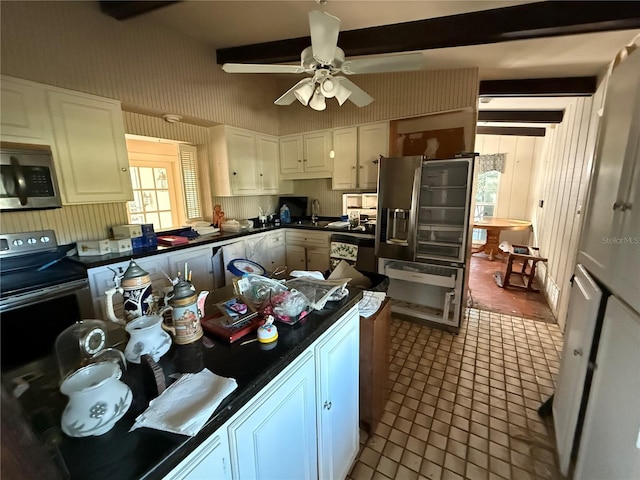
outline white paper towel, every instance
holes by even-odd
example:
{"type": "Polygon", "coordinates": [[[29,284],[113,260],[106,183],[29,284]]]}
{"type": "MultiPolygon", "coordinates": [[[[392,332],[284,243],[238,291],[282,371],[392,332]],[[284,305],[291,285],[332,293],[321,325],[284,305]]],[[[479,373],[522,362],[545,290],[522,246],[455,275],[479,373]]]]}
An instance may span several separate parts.
{"type": "Polygon", "coordinates": [[[142,427],[146,427],[191,436],[195,436],[204,425],[224,398],[234,391],[237,387],[236,379],[219,376],[206,369],[198,373],[183,375],[159,396],[151,401],[148,408],[138,416],[130,431],[142,427]]]}
{"type": "Polygon", "coordinates": [[[386,297],[386,293],[382,292],[363,291],[363,299],[358,303],[359,315],[365,318],[369,317],[377,312],[386,297]]]}

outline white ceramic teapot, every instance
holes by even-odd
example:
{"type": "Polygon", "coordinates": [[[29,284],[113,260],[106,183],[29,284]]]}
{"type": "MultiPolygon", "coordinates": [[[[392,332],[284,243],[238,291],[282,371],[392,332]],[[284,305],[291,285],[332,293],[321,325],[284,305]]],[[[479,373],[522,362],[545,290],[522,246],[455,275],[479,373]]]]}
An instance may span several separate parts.
{"type": "Polygon", "coordinates": [[[162,329],[163,316],[157,315],[147,315],[134,319],[125,326],[125,330],[129,333],[130,338],[125,348],[124,355],[129,362],[139,364],[141,361],[141,355],[149,354],[156,362],[170,349],[172,341],[170,335],[162,329]]]}
{"type": "Polygon", "coordinates": [[[131,405],[133,396],[129,387],[120,380],[122,372],[118,364],[107,362],[92,363],[79,369],[64,379],[60,388],[61,392],[69,397],[69,401],[62,415],[61,426],[64,433],[72,437],[98,436],[107,433],[127,411],[131,405]]]}

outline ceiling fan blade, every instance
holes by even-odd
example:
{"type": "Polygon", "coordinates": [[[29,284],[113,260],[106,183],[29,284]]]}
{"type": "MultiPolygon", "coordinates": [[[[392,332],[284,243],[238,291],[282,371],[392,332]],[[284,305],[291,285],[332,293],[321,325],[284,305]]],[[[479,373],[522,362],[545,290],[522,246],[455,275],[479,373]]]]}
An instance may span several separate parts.
{"type": "Polygon", "coordinates": [[[334,59],[337,45],[340,23],[340,19],[325,12],[315,10],[309,12],[310,31],[313,55],[314,59],[324,65],[330,65],[334,59]]]}
{"type": "Polygon", "coordinates": [[[337,80],[346,88],[351,91],[351,95],[349,95],[348,100],[349,100],[359,107],[363,107],[370,104],[375,99],[365,92],[352,82],[344,77],[340,76],[334,78],[337,80]]]}
{"type": "Polygon", "coordinates": [[[296,99],[295,91],[300,87],[306,83],[313,82],[313,80],[309,78],[305,78],[297,83],[275,101],[274,104],[279,105],[289,105],[293,103],[296,99]]]}
{"type": "Polygon", "coordinates": [[[271,73],[275,74],[288,73],[304,73],[305,69],[299,65],[282,65],[260,64],[250,64],[226,63],[221,68],[227,73],[271,73]]]}
{"type": "Polygon", "coordinates": [[[422,53],[414,53],[410,54],[403,54],[382,56],[373,58],[365,58],[345,61],[341,67],[342,72],[346,74],[362,74],[422,70],[426,67],[426,60],[422,53]]]}

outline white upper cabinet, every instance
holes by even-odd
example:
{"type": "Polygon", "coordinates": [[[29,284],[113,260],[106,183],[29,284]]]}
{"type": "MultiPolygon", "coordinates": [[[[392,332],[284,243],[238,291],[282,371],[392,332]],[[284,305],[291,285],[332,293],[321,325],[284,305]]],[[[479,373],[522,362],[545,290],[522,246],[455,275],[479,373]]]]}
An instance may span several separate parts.
{"type": "Polygon", "coordinates": [[[378,180],[378,165],[380,156],[388,156],[389,144],[389,125],[386,121],[381,123],[359,126],[358,129],[358,187],[364,189],[376,189],[378,180]]]}
{"type": "Polygon", "coordinates": [[[76,204],[122,202],[133,199],[123,118],[119,101],[81,93],[47,87],[45,91],[51,116],[54,138],[57,154],[54,159],[58,170],[64,204],[76,204]]]}
{"type": "Polygon", "coordinates": [[[278,154],[278,141],[277,137],[228,126],[220,125],[210,129],[209,145],[211,165],[210,172],[214,195],[223,196],[274,194],[279,193],[278,154]]]}
{"type": "Polygon", "coordinates": [[[333,162],[333,175],[332,188],[336,190],[357,189],[377,189],[379,155],[387,156],[389,148],[389,122],[378,123],[337,129],[333,130],[333,144],[335,155],[333,162]]]}
{"type": "Polygon", "coordinates": [[[305,134],[291,135],[280,137],[279,141],[280,147],[280,170],[284,178],[289,179],[331,178],[331,160],[330,156],[331,146],[331,130],[324,130],[322,131],[312,132],[305,134]]]}
{"type": "Polygon", "coordinates": [[[1,76],[0,85],[0,124],[1,128],[0,132],[2,141],[20,143],[51,145],[52,141],[51,123],[47,107],[43,85],[28,81],[5,76],[1,76]]]}
{"type": "Polygon", "coordinates": [[[358,139],[358,127],[347,127],[333,130],[333,147],[335,155],[333,161],[332,189],[336,190],[341,190],[357,188],[358,139]]]}
{"type": "Polygon", "coordinates": [[[2,140],[8,142],[47,145],[51,147],[64,204],[79,204],[121,202],[133,200],[122,112],[119,101],[86,94],[10,77],[2,76],[1,89],[1,106],[2,140]]]}

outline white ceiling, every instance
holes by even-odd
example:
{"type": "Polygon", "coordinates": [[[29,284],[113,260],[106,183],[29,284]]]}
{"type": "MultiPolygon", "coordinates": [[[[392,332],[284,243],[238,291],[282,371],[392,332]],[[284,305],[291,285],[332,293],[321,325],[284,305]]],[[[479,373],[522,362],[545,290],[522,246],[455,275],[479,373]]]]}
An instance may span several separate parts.
{"type": "MultiPolygon", "coordinates": [[[[342,31],[397,23],[528,3],[527,1],[507,1],[341,0],[329,0],[324,6],[313,0],[273,1],[269,0],[253,1],[210,1],[182,1],[142,15],[140,21],[151,22],[182,32],[212,49],[224,48],[308,36],[308,11],[315,9],[322,9],[340,18],[342,31]]],[[[592,76],[601,74],[623,46],[640,33],[640,29],[527,40],[520,40],[483,45],[447,48],[423,51],[429,69],[440,69],[478,67],[480,80],[557,77],[592,76]]],[[[536,109],[563,108],[568,99],[510,99],[496,99],[488,104],[480,104],[479,109],[536,109]]]]}

